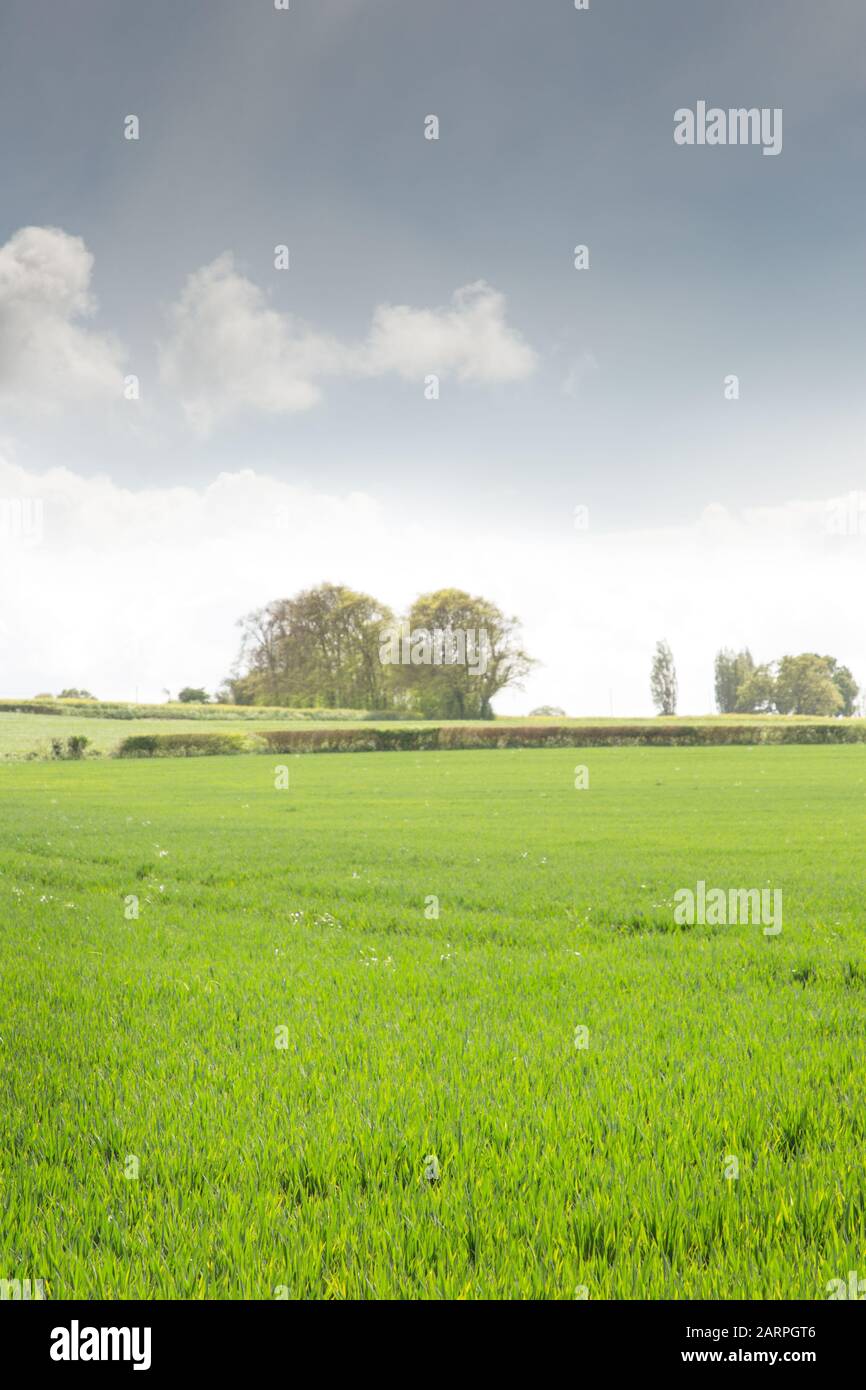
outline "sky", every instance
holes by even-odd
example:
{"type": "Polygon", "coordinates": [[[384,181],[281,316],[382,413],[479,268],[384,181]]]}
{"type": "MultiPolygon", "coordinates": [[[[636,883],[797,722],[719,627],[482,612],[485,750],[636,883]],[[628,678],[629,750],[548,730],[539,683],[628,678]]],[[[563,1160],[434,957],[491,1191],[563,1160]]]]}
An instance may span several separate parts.
{"type": "Polygon", "coordinates": [[[866,637],[851,617],[866,578],[866,410],[862,385],[866,9],[859,0],[728,0],[724,7],[684,0],[536,0],[294,0],[282,11],[271,1],[6,0],[0,12],[0,567],[0,694],[17,697],[82,685],[104,698],[159,699],[187,684],[217,688],[237,656],[237,620],[253,607],[325,580],[364,589],[400,611],[422,590],[453,585],[487,596],[522,621],[525,646],[538,662],[525,686],[495,701],[502,714],[554,703],[573,715],[650,713],[649,662],[656,639],[668,639],[676,656],[682,713],[713,708],[712,656],[721,645],[749,646],[759,661],[800,649],[834,653],[866,684],[866,637]],[[782,148],[770,158],[761,144],[677,144],[677,113],[699,107],[775,111],[782,148]]]}

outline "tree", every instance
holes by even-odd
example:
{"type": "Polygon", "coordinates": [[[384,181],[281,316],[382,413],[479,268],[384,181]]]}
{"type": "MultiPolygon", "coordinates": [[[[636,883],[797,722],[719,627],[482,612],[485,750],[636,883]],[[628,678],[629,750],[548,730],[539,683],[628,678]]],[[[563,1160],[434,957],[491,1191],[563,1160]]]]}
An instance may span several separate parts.
{"type": "Polygon", "coordinates": [[[797,656],[784,656],[779,663],[775,692],[776,707],[781,714],[824,716],[839,714],[843,710],[844,699],[833,679],[826,659],[812,653],[805,653],[797,656]]]}
{"type": "Polygon", "coordinates": [[[678,693],[676,672],[672,653],[667,641],[657,641],[652,663],[650,680],[652,700],[659,714],[667,716],[675,715],[676,711],[678,693]]]}
{"type": "Polygon", "coordinates": [[[255,676],[234,674],[224,681],[217,692],[217,703],[244,706],[250,706],[257,703],[258,693],[258,684],[255,676]]]}
{"type": "Polygon", "coordinates": [[[823,659],[827,666],[830,676],[840,695],[843,704],[838,713],[845,717],[852,717],[855,711],[860,689],[849,668],[839,665],[836,659],[826,655],[823,659]]]}
{"type": "Polygon", "coordinates": [[[770,713],[775,708],[776,682],[771,666],[765,664],[754,667],[738,687],[736,703],[734,708],[736,713],[770,713]]]}
{"type": "Polygon", "coordinates": [[[60,699],[96,700],[95,696],[86,690],[74,688],[68,688],[61,691],[58,697],[60,699]]]}
{"type": "Polygon", "coordinates": [[[288,599],[276,600],[241,619],[242,644],[235,674],[228,683],[236,702],[305,708],[346,708],[371,709],[387,707],[390,693],[387,674],[379,659],[380,631],[395,622],[391,611],[372,597],[328,582],[288,599]]]}
{"type": "Polygon", "coordinates": [[[530,711],[529,717],[566,717],[565,711],[562,708],[550,705],[543,705],[530,711]]]}
{"type": "Polygon", "coordinates": [[[717,654],[715,661],[715,694],[717,707],[720,713],[731,713],[737,711],[739,691],[744,683],[752,674],[755,668],[755,663],[748,648],[736,653],[729,649],[721,649],[717,654]]]}
{"type": "Polygon", "coordinates": [[[178,692],[178,701],[182,703],[207,703],[209,698],[207,693],[203,688],[185,687],[178,692]]]}
{"type": "Polygon", "coordinates": [[[427,718],[493,718],[492,701],[497,693],[510,686],[518,687],[534,663],[521,646],[517,618],[505,616],[494,602],[451,587],[422,595],[415,600],[395,642],[382,641],[383,657],[392,652],[388,667],[396,692],[405,694],[427,718]],[[397,661],[393,658],[394,647],[400,647],[397,661]]]}

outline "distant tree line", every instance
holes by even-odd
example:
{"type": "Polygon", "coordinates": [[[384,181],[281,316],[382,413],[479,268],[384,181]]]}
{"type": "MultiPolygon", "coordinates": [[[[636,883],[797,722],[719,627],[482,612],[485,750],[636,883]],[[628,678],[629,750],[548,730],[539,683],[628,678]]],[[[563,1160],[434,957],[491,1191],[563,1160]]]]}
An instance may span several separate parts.
{"type": "Polygon", "coordinates": [[[835,658],[811,653],[784,656],[776,662],[757,665],[748,649],[738,652],[722,648],[715,658],[715,690],[717,707],[721,713],[771,713],[820,716],[853,716],[860,689],[849,668],[839,663],[835,658]]]}
{"type": "MultiPolygon", "coordinates": [[[[519,686],[534,663],[522,647],[518,619],[506,617],[494,602],[451,588],[420,595],[402,618],[372,596],[327,582],[286,599],[275,600],[239,619],[242,636],[236,667],[215,696],[218,703],[312,709],[346,709],[450,719],[492,719],[492,700],[500,690],[519,686]]],[[[714,663],[716,705],[720,713],[851,717],[856,711],[860,689],[849,668],[831,656],[808,653],[784,656],[777,661],[757,665],[749,650],[720,649],[714,663]]],[[[677,714],[678,686],[674,656],[667,641],[657,641],[651,663],[650,686],[654,707],[664,717],[677,714]]],[[[187,685],[176,698],[182,703],[208,703],[207,690],[187,685]]],[[[89,690],[66,688],[58,699],[95,700],[89,690]]],[[[564,716],[560,707],[543,706],[532,711],[533,716],[564,716]]]]}
{"type": "MultiPolygon", "coordinates": [[[[773,663],[756,664],[749,650],[720,649],[715,659],[715,698],[719,713],[768,714],[850,717],[854,715],[860,690],[850,670],[832,657],[809,653],[785,656],[773,663]]],[[[652,702],[660,715],[676,714],[678,688],[673,654],[667,642],[656,642],[650,672],[652,702]]]]}
{"type": "Polygon", "coordinates": [[[216,697],[222,702],[300,708],[343,708],[420,714],[427,718],[492,718],[492,698],[506,687],[518,685],[533,663],[520,644],[518,620],[506,617],[492,601],[451,588],[420,595],[401,618],[375,597],[327,582],[288,598],[275,600],[240,619],[241,645],[235,669],[216,697]]]}
{"type": "Polygon", "coordinates": [[[62,689],[57,697],[49,693],[44,693],[37,694],[34,698],[38,700],[50,700],[56,698],[62,700],[66,699],[75,700],[84,700],[96,702],[96,697],[90,692],[84,689],[74,688],[73,687],[62,689]]]}

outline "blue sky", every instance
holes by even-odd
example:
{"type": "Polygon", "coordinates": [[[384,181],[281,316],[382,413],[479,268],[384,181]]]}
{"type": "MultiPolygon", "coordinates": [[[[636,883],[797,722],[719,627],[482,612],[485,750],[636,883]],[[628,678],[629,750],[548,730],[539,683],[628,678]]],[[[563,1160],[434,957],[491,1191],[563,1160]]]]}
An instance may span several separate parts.
{"type": "MultiPolygon", "coordinates": [[[[641,554],[636,585],[672,531],[692,542],[707,508],[725,508],[741,529],[756,510],[784,519],[801,503],[819,519],[827,498],[863,487],[862,367],[866,9],[855,1],[694,4],[692,0],[593,0],[585,14],[565,0],[513,1],[293,0],[287,14],[259,2],[88,0],[76,5],[6,0],[0,29],[0,454],[12,470],[5,491],[51,494],[40,548],[16,548],[15,565],[69,568],[70,516],[99,477],[151,518],[179,486],[198,496],[202,541],[231,573],[241,543],[230,529],[211,533],[204,498],[220,474],[250,474],[287,491],[293,545],[270,548],[265,521],[240,583],[221,594],[208,644],[189,658],[155,637],[135,683],[146,688],[216,679],[232,656],[234,618],[247,606],[326,577],[361,584],[363,570],[399,605],[423,583],[471,582],[531,621],[515,573],[562,548],[559,593],[531,619],[537,635],[584,621],[560,606],[591,552],[641,554]],[[751,147],[682,148],[673,143],[674,111],[697,102],[784,110],[784,149],[777,159],[751,147]],[[395,543],[392,568],[371,570],[370,538],[350,519],[350,541],[315,535],[320,512],[363,494],[394,537],[423,522],[424,565],[395,543]],[[588,542],[570,574],[575,505],[590,507],[588,542]],[[141,400],[123,401],[118,384],[127,373],[139,376],[141,400]],[[424,399],[426,370],[441,375],[439,399],[424,399]],[[590,269],[574,270],[575,244],[589,245],[590,269]],[[289,245],[291,269],[274,269],[275,245],[289,245]],[[139,116],[140,139],[122,138],[127,114],[139,116]],[[439,117],[440,139],[424,140],[424,118],[439,117]],[[739,400],[724,399],[726,375],[739,376],[739,400]]],[[[527,693],[590,711],[613,682],[628,710],[646,705],[645,647],[676,632],[683,605],[664,590],[646,617],[664,630],[628,634],[624,665],[588,684],[575,666],[527,693]]],[[[86,683],[86,673],[62,675],[32,638],[21,647],[22,613],[5,613],[11,682],[86,683]]],[[[719,640],[776,642],[775,608],[745,591],[742,612],[713,615],[719,640]]],[[[696,632],[680,636],[694,707],[709,706],[712,680],[696,632]]],[[[97,633],[76,617],[72,624],[103,682],[121,679],[97,633]]],[[[98,568],[120,544],[118,520],[86,544],[98,568]]],[[[151,568],[140,575],[135,601],[159,614],[158,579],[151,568]]],[[[817,533],[814,584],[838,583],[817,533]]],[[[817,614],[788,640],[827,646],[817,614]]],[[[558,671],[563,648],[543,637],[545,668],[558,671]]]]}

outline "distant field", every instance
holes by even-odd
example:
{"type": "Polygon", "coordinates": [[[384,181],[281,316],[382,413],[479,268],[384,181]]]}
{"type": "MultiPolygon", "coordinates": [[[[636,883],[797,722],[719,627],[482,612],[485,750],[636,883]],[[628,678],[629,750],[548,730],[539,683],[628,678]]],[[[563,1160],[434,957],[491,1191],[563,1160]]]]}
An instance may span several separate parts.
{"type": "MultiPolygon", "coordinates": [[[[188,728],[210,733],[256,730],[259,725],[289,729],[367,727],[416,728],[431,724],[445,726],[459,721],[380,720],[349,711],[307,711],[302,713],[261,707],[205,707],[172,705],[170,716],[159,717],[160,706],[92,706],[85,714],[73,703],[52,713],[18,713],[9,711],[7,702],[0,701],[0,760],[50,757],[52,739],[66,740],[72,735],[82,735],[89,740],[88,756],[110,754],[123,739],[138,734],[175,733],[188,728]],[[128,717],[131,710],[148,710],[147,715],[128,717]],[[111,715],[92,712],[111,709],[122,712],[111,715]]],[[[530,725],[628,725],[675,726],[683,724],[735,725],[745,723],[839,725],[842,721],[832,719],[762,716],[708,716],[646,719],[634,718],[561,718],[501,717],[496,723],[530,725]]],[[[845,723],[862,726],[866,720],[849,720],[845,723]]],[[[461,721],[466,724],[482,721],[461,721]]]]}
{"type": "MultiPolygon", "coordinates": [[[[250,723],[237,718],[180,720],[174,719],[126,719],[87,717],[75,715],[31,715],[0,712],[0,758],[15,759],[30,755],[48,758],[52,739],[58,738],[64,741],[71,735],[84,735],[90,742],[88,753],[109,753],[125,738],[134,734],[175,733],[184,728],[195,727],[207,732],[247,730],[250,723]]],[[[280,727],[309,727],[302,721],[285,721],[280,727]]]]}
{"type": "MultiPolygon", "coordinates": [[[[29,756],[50,757],[51,739],[58,738],[64,741],[71,735],[84,735],[90,742],[88,753],[111,753],[122,740],[135,734],[176,733],[183,729],[195,728],[208,733],[249,731],[252,722],[244,716],[232,715],[224,718],[200,717],[158,719],[153,717],[134,719],[103,718],[76,714],[17,714],[0,711],[0,759],[18,759],[29,756]]],[[[336,720],[324,717],[316,720],[314,726],[322,728],[370,724],[361,718],[336,720]]],[[[302,729],[311,727],[313,721],[301,719],[270,719],[266,722],[276,727],[302,729]]],[[[409,727],[417,727],[421,721],[387,721],[387,727],[399,727],[403,722],[409,727]]],[[[266,721],[257,718],[253,726],[266,721]]],[[[441,724],[449,721],[435,721],[441,724]]]]}
{"type": "Polygon", "coordinates": [[[277,791],[270,758],[11,764],[0,768],[0,1264],[7,1276],[44,1278],[49,1297],[304,1297],[825,1298],[828,1281],[866,1267],[866,858],[866,746],[820,748],[590,749],[360,754],[292,759],[290,788],[277,791]],[[754,925],[675,927],[673,894],[697,882],[784,890],[784,931],[772,939],[754,925]],[[574,790],[576,764],[589,767],[590,789],[574,790]]]}

